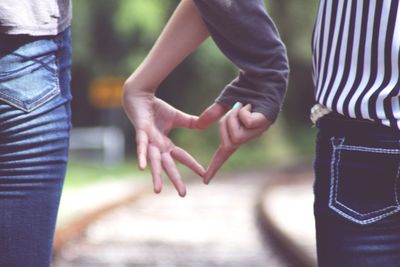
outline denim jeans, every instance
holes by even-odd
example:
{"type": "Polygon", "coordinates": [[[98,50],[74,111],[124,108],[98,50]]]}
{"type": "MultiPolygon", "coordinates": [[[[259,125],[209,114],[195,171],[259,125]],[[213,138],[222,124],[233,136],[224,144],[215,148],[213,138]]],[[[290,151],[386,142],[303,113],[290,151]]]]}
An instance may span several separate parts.
{"type": "Polygon", "coordinates": [[[71,62],[70,31],[69,29],[56,36],[34,37],[22,35],[10,35],[0,34],[0,267],[41,267],[50,266],[52,246],[57,213],[66,168],[70,123],[70,68],[71,62]]]}
{"type": "Polygon", "coordinates": [[[399,201],[400,189],[399,181],[400,161],[400,131],[368,121],[348,119],[338,115],[327,115],[316,122],[319,129],[317,140],[316,157],[314,165],[316,177],[314,187],[315,200],[314,209],[316,224],[318,261],[320,267],[391,267],[400,266],[400,205],[399,201]]]}

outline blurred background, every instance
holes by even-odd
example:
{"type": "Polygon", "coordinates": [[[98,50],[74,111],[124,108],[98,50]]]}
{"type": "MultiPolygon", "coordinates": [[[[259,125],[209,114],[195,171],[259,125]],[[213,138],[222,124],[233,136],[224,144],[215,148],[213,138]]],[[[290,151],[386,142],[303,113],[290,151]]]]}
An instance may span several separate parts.
{"type": "MultiPolygon", "coordinates": [[[[74,98],[72,103],[74,128],[71,141],[71,156],[65,184],[64,202],[60,211],[60,221],[73,210],[65,202],[69,192],[73,192],[109,181],[124,180],[137,180],[141,182],[151,182],[148,173],[139,173],[136,168],[135,155],[135,132],[120,106],[121,88],[124,81],[135,69],[141,63],[180,0],[74,0],[73,5],[73,47],[72,88],[74,98]]],[[[313,156],[315,131],[309,120],[309,111],[313,103],[313,85],[311,75],[311,36],[318,3],[318,0],[265,0],[268,11],[274,20],[288,51],[291,70],[289,87],[282,111],[277,122],[263,137],[244,146],[225,164],[221,173],[250,173],[258,170],[262,173],[269,169],[285,168],[289,166],[305,166],[310,168],[313,156]]],[[[221,54],[210,37],[164,81],[157,92],[158,96],[177,108],[192,114],[199,114],[212,103],[227,83],[237,76],[238,70],[221,54]]],[[[202,132],[183,130],[175,130],[170,134],[175,143],[185,148],[197,158],[205,167],[219,143],[217,127],[202,132]]],[[[182,171],[190,176],[187,170],[182,171]]]]}
{"type": "MultiPolygon", "coordinates": [[[[113,168],[119,165],[121,170],[128,166],[120,163],[126,161],[132,166],[135,151],[134,130],[121,108],[120,100],[122,83],[143,60],[179,1],[175,0],[87,0],[74,1],[72,91],[73,89],[73,127],[114,127],[122,132],[124,140],[123,144],[117,144],[121,151],[111,151],[104,167],[113,168]]],[[[264,137],[244,147],[235,154],[225,166],[225,170],[264,167],[270,164],[286,164],[290,161],[311,158],[313,151],[314,132],[309,121],[309,111],[313,101],[313,86],[311,78],[311,36],[317,5],[317,0],[290,0],[274,1],[265,1],[269,12],[275,21],[288,50],[291,70],[289,88],[279,120],[264,137]]],[[[157,92],[158,96],[174,106],[192,114],[199,114],[212,103],[227,83],[235,77],[238,71],[220,52],[210,38],[165,80],[157,92]]],[[[216,128],[203,133],[181,130],[170,133],[172,138],[178,144],[189,149],[205,166],[219,142],[216,128]]],[[[101,159],[103,151],[95,151],[96,144],[90,145],[90,139],[85,142],[72,142],[72,168],[78,160],[79,164],[101,159]]],[[[100,136],[111,133],[108,128],[104,128],[100,136]]],[[[73,175],[69,181],[86,179],[73,175]]],[[[97,144],[99,149],[104,149],[104,144],[97,144]]],[[[83,132],[78,139],[85,138],[83,132]]]]}

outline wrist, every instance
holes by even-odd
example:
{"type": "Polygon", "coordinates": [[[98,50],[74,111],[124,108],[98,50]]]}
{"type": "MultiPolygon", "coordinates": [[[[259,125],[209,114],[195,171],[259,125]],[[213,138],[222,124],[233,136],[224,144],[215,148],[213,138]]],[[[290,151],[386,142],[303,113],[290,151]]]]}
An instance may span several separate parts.
{"type": "Polygon", "coordinates": [[[152,95],[154,96],[156,90],[155,89],[139,79],[132,75],[132,76],[127,79],[124,83],[123,88],[123,92],[124,96],[135,95],[152,95]]]}

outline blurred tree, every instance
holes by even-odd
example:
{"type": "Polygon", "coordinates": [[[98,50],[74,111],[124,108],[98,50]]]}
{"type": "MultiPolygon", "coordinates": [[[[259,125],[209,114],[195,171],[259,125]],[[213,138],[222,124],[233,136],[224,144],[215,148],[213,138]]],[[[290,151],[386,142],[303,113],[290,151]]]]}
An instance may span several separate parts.
{"type": "Polygon", "coordinates": [[[266,1],[267,6],[280,32],[282,38],[287,48],[291,69],[288,92],[284,105],[283,110],[285,118],[289,123],[295,127],[302,125],[309,125],[309,114],[311,106],[314,102],[313,91],[313,85],[311,73],[312,68],[311,61],[311,39],[314,22],[317,10],[318,0],[281,0],[279,1],[266,1]]]}

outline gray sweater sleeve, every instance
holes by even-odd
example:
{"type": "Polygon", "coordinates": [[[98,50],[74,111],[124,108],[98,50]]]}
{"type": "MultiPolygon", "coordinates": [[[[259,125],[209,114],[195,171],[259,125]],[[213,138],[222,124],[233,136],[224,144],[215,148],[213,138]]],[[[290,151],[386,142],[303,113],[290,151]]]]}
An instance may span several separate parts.
{"type": "Polygon", "coordinates": [[[246,104],[251,104],[254,112],[260,112],[272,121],[276,121],[286,90],[289,70],[285,47],[272,20],[267,13],[263,0],[194,0],[195,3],[207,26],[211,36],[219,48],[239,69],[239,75],[229,84],[225,88],[216,101],[227,107],[232,107],[237,101],[246,104]]]}

